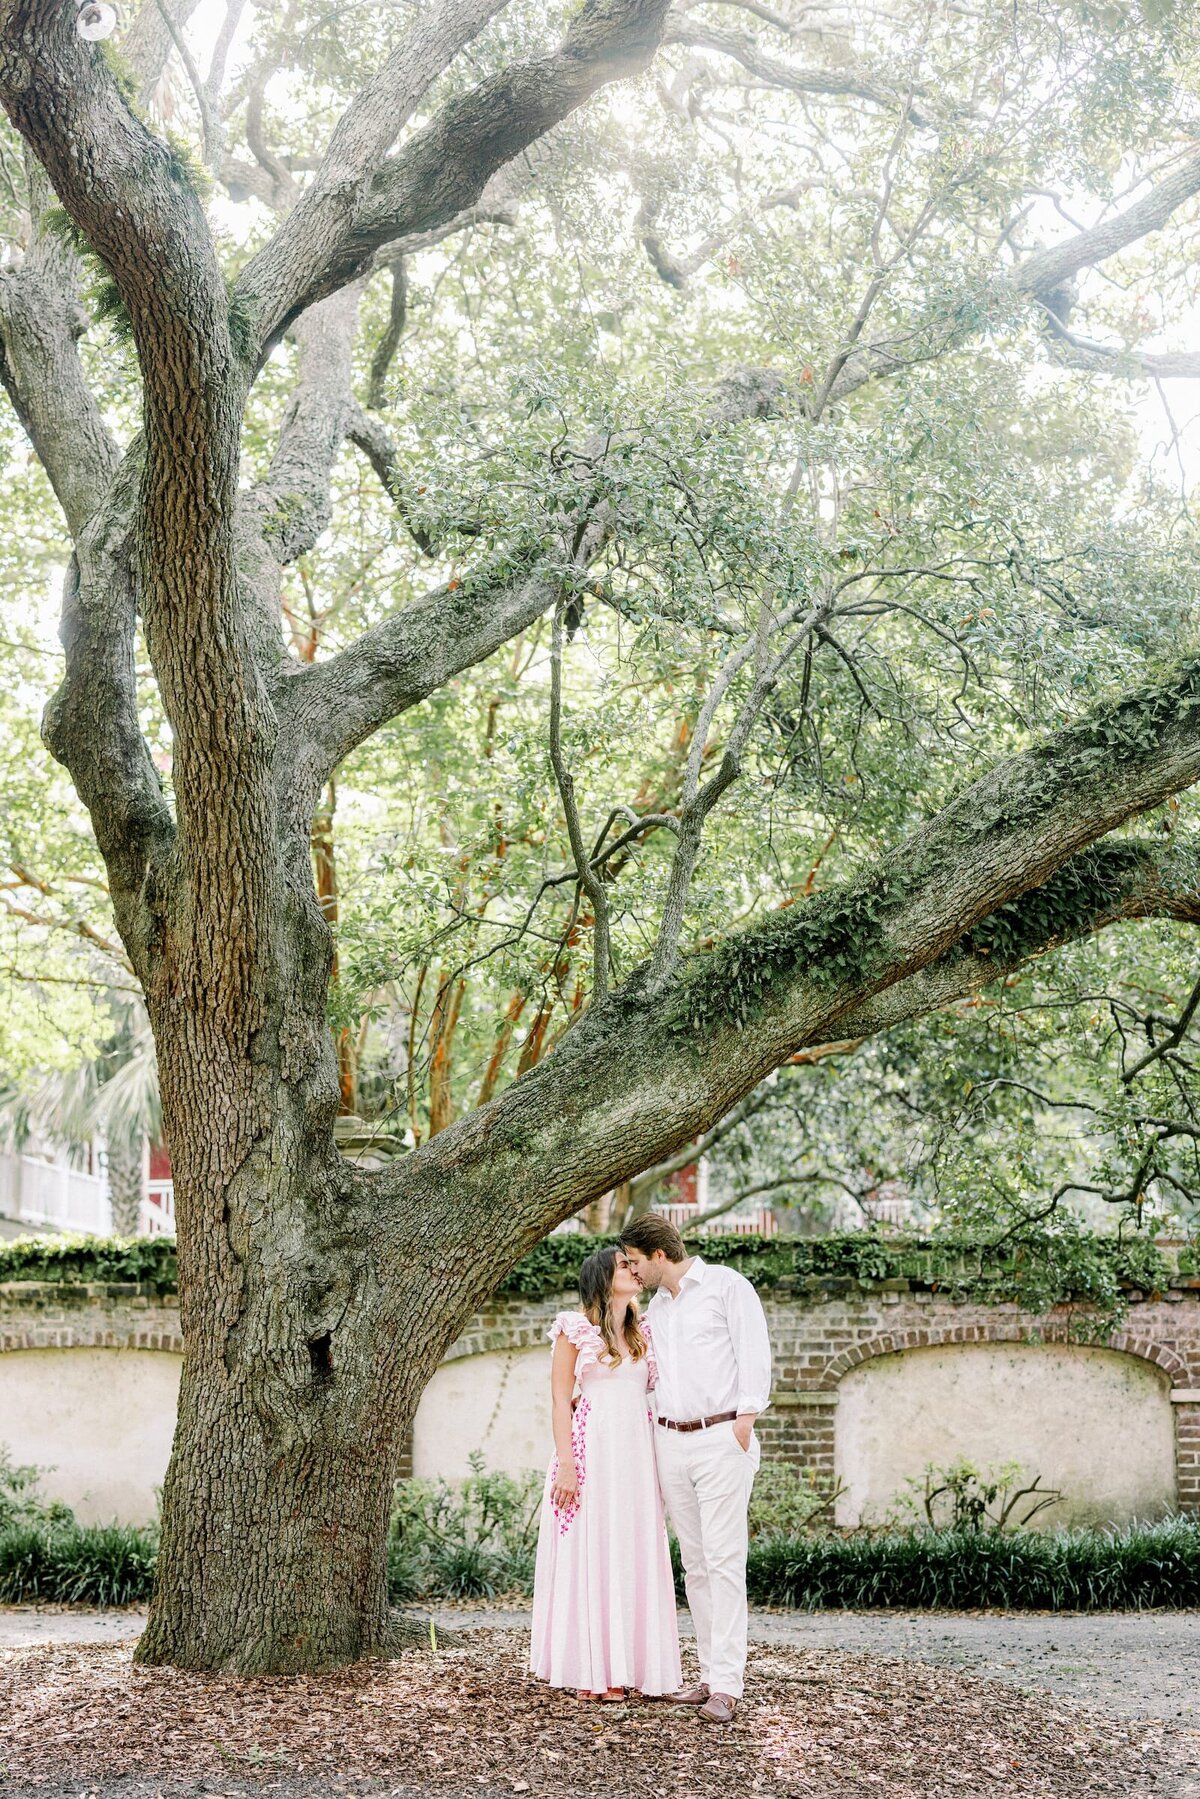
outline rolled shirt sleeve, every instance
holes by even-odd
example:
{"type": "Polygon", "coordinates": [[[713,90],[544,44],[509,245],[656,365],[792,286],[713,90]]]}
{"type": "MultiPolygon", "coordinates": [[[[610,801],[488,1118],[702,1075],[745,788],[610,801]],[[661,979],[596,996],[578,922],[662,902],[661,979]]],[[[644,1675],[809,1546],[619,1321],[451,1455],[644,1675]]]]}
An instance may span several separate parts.
{"type": "Polygon", "coordinates": [[[744,1276],[735,1275],[728,1288],[726,1296],[727,1320],[737,1368],[737,1410],[739,1414],[765,1411],[769,1404],[772,1379],[772,1358],[767,1322],[761,1302],[753,1286],[744,1276]]]}

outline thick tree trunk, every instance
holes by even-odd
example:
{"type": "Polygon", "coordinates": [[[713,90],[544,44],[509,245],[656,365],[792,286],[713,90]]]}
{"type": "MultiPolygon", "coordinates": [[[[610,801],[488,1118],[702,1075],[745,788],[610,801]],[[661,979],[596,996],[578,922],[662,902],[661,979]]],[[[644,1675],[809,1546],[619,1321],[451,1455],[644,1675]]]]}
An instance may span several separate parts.
{"type": "Polygon", "coordinates": [[[387,1646],[386,1528],[398,1443],[448,1339],[442,1321],[422,1306],[423,1281],[386,1292],[379,1278],[375,1230],[356,1201],[349,1171],[332,1150],[313,1155],[314,1117],[286,1083],[275,1084],[273,1119],[228,1179],[223,1178],[215,1106],[171,1102],[169,1127],[176,1181],[185,1356],[175,1443],[164,1491],[162,1538],[150,1619],[137,1653],[146,1662],[249,1673],[298,1671],[330,1666],[382,1651],[387,1646]]]}
{"type": "Polygon", "coordinates": [[[189,1355],[181,1388],[176,1443],[164,1504],[163,1535],[150,1620],[136,1653],[140,1661],[248,1674],[319,1669],[378,1653],[386,1646],[386,1523],[394,1464],[391,1437],[371,1399],[378,1390],[364,1359],[352,1368],[345,1357],[333,1376],[316,1355],[305,1376],[266,1364],[252,1381],[230,1380],[226,1368],[189,1355]]]}
{"type": "Polygon", "coordinates": [[[331,960],[331,934],[316,902],[306,819],[262,832],[253,821],[239,832],[246,864],[232,880],[226,864],[165,888],[158,963],[147,999],[160,1065],[164,1128],[174,1170],[184,1364],[175,1441],[164,1489],[162,1538],[150,1619],[137,1653],[143,1661],[251,1672],[294,1670],[344,1661],[380,1647],[383,1629],[385,1532],[395,1421],[417,1397],[378,1338],[379,1296],[372,1232],[356,1207],[350,1173],[332,1146],[339,1095],[337,1064],[324,1012],[331,960]],[[235,919],[224,916],[239,894],[250,896],[235,919]]]}
{"type": "Polygon", "coordinates": [[[234,1008],[190,972],[214,959],[205,919],[182,892],[172,891],[165,907],[161,975],[148,1002],[159,1056],[164,1127],[174,1169],[184,1363],[175,1441],[164,1489],[161,1544],[150,1618],[137,1652],[141,1661],[247,1673],[309,1670],[381,1652],[390,1641],[386,1595],[387,1520],[398,1447],[424,1388],[460,1322],[462,1309],[431,1278],[437,1258],[415,1235],[418,1214],[405,1206],[383,1214],[360,1174],[338,1154],[332,1138],[340,1093],[337,1058],[325,1011],[333,944],[314,888],[307,820],[283,822],[260,873],[264,908],[252,948],[245,934],[233,938],[242,997],[234,1008]]]}
{"type": "Polygon", "coordinates": [[[139,1661],[246,1673],[310,1671],[383,1652],[389,1644],[386,1580],[387,1523],[399,1429],[410,1419],[427,1372],[418,1359],[409,1361],[392,1382],[381,1379],[382,1357],[363,1329],[351,1329],[302,1342],[296,1353],[264,1354],[251,1372],[237,1373],[190,1350],[186,1361],[174,1454],[164,1499],[163,1535],[150,1620],[137,1652],[139,1661]]]}

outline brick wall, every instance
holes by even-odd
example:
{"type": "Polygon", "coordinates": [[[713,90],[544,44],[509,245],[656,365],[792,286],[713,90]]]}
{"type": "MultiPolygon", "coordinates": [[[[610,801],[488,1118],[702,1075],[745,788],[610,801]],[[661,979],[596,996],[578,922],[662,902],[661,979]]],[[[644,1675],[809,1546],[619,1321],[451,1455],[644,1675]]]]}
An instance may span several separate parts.
{"type": "Polygon", "coordinates": [[[147,1349],[182,1353],[183,1346],[177,1298],[162,1298],[135,1284],[0,1282],[0,1353],[22,1349],[87,1348],[147,1349]]]}
{"type": "MultiPolygon", "coordinates": [[[[805,1305],[765,1300],[778,1367],[772,1409],[760,1426],[766,1453],[803,1463],[831,1480],[834,1466],[834,1413],[838,1384],[845,1373],[873,1357],[911,1349],[956,1344],[1066,1342],[1079,1341],[1079,1309],[1064,1305],[1044,1314],[1023,1313],[1017,1306],[955,1302],[928,1291],[884,1289],[848,1295],[812,1296],[805,1305]]],[[[1122,1326],[1103,1339],[1103,1347],[1144,1358],[1159,1367],[1170,1379],[1175,1432],[1179,1509],[1200,1516],[1200,1283],[1182,1284],[1159,1300],[1133,1299],[1122,1326]]]]}
{"type": "MultiPolygon", "coordinates": [[[[1023,1313],[1016,1305],[984,1305],[889,1281],[865,1290],[849,1282],[829,1282],[802,1293],[775,1291],[763,1294],[776,1362],[772,1408],[759,1425],[765,1456],[798,1462],[832,1481],[834,1469],[834,1418],[839,1380],[869,1358],[911,1349],[949,1344],[1071,1342],[1079,1338],[1080,1309],[1064,1305],[1044,1314],[1023,1313]]],[[[19,1283],[0,1284],[0,1350],[100,1347],[182,1351],[177,1302],[129,1285],[19,1283]]],[[[1126,1317],[1103,1345],[1154,1363],[1170,1381],[1180,1510],[1200,1517],[1200,1279],[1180,1279],[1161,1297],[1131,1296],[1126,1317]]],[[[578,1302],[568,1294],[541,1301],[497,1300],[475,1317],[447,1353],[447,1362],[486,1352],[545,1347],[547,1326],[557,1310],[578,1302]]]]}

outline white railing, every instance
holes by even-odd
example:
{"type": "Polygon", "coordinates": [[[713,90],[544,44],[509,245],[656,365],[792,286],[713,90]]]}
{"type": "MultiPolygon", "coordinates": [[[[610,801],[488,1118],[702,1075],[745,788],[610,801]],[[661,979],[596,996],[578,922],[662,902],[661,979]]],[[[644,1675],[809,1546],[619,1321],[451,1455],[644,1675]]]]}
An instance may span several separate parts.
{"type": "Polygon", "coordinates": [[[173,1180],[148,1180],[140,1209],[140,1234],[149,1236],[175,1233],[173,1180]]]}
{"type": "MultiPolygon", "coordinates": [[[[750,1210],[725,1213],[711,1219],[698,1227],[699,1234],[774,1235],[777,1231],[777,1223],[769,1208],[759,1206],[750,1210]]],[[[692,1222],[704,1209],[697,1205],[669,1204],[654,1207],[654,1211],[665,1218],[679,1230],[686,1234],[696,1229],[692,1222]]]]}
{"type": "Polygon", "coordinates": [[[880,1225],[897,1228],[912,1227],[917,1221],[916,1209],[910,1196],[904,1193],[876,1193],[864,1198],[861,1204],[848,1196],[841,1197],[835,1206],[831,1221],[831,1229],[836,1232],[853,1231],[880,1225]]]}
{"type": "Polygon", "coordinates": [[[36,1226],[49,1226],[68,1231],[109,1235],[113,1227],[107,1182],[103,1178],[35,1158],[0,1151],[0,1214],[36,1226]]]}

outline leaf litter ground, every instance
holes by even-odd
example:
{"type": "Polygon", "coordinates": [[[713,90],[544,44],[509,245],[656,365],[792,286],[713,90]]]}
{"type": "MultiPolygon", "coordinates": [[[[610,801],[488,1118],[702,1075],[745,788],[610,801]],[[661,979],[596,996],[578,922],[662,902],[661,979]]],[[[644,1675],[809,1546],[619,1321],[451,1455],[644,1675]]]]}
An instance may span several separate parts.
{"type": "Polygon", "coordinates": [[[1153,1723],[1132,1723],[951,1670],[868,1655],[753,1647],[746,1700],[732,1729],[707,1729],[688,1711],[649,1702],[585,1706],[525,1674],[526,1633],[478,1630],[438,1646],[317,1676],[243,1678],[134,1667],[131,1643],[33,1647],[0,1652],[0,1792],[7,1799],[117,1796],[257,1794],[282,1799],[326,1799],[347,1792],[552,1799],[687,1794],[693,1799],[847,1799],[884,1794],[893,1799],[1003,1794],[1009,1799],[1160,1799],[1195,1793],[1200,1735],[1153,1723]]]}

